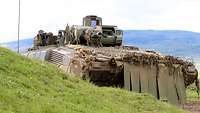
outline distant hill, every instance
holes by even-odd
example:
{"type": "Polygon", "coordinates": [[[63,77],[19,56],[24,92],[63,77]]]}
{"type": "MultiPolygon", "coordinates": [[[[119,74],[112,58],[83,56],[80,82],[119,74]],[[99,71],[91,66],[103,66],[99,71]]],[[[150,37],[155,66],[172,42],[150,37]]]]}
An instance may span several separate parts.
{"type": "MultiPolygon", "coordinates": [[[[33,45],[33,38],[28,38],[30,39],[23,39],[19,41],[20,51],[23,52],[28,50],[29,47],[30,49],[33,45]]],[[[14,51],[17,51],[18,47],[18,42],[17,41],[14,41],[6,43],[1,43],[0,46],[8,48],[14,51]]]]}
{"type": "Polygon", "coordinates": [[[170,30],[165,30],[161,31],[157,30],[127,30],[125,31],[124,32],[124,41],[123,39],[124,44],[128,44],[138,46],[145,49],[155,50],[161,52],[162,54],[180,56],[180,57],[199,58],[200,56],[200,33],[186,31],[170,30]]]}

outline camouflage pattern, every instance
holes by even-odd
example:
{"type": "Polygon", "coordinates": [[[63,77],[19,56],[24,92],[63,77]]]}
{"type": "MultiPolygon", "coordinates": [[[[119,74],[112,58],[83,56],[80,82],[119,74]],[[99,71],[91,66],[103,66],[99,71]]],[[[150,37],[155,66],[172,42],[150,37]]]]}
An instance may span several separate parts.
{"type": "Polygon", "coordinates": [[[52,45],[56,45],[57,43],[57,36],[54,36],[52,32],[47,33],[42,30],[39,30],[38,33],[34,38],[34,47],[31,49],[37,49],[44,46],[52,45]]]}
{"type": "MultiPolygon", "coordinates": [[[[65,47],[54,47],[42,49],[40,50],[42,51],[46,50],[46,57],[42,56],[42,58],[46,58],[46,60],[54,64],[55,64],[66,72],[74,73],[74,74],[90,81],[99,86],[112,86],[124,88],[128,90],[137,92],[141,93],[143,92],[150,93],[159,99],[164,101],[168,101],[173,104],[184,103],[186,98],[185,89],[186,87],[195,82],[198,83],[198,74],[194,65],[190,62],[171,56],[164,56],[157,52],[141,50],[136,47],[125,46],[119,47],[104,47],[96,48],[88,46],[74,45],[65,45],[65,47]]],[[[29,58],[35,52],[33,51],[28,54],[29,58]]],[[[35,53],[33,57],[36,57],[35,53]]],[[[42,54],[38,54],[39,56],[42,54]]]]}
{"type": "Polygon", "coordinates": [[[63,46],[67,44],[81,44],[89,46],[97,47],[108,46],[114,46],[119,45],[119,47],[122,43],[123,31],[117,28],[117,26],[107,25],[102,25],[102,19],[99,17],[92,15],[84,17],[83,22],[83,26],[75,25],[69,26],[68,23],[65,29],[66,30],[59,30],[58,35],[56,36],[53,35],[53,33],[47,33],[42,30],[39,31],[37,35],[34,39],[34,47],[32,48],[38,48],[44,46],[52,45],[63,46]]]}
{"type": "Polygon", "coordinates": [[[88,80],[99,86],[112,86],[124,88],[128,90],[137,92],[142,93],[150,93],[159,99],[164,101],[168,101],[173,104],[184,103],[186,99],[186,87],[195,82],[199,93],[199,87],[198,72],[192,62],[187,61],[171,56],[164,56],[159,53],[152,51],[145,51],[133,46],[121,46],[122,43],[123,31],[117,28],[117,26],[106,25],[102,25],[102,19],[96,16],[86,16],[83,20],[83,26],[75,25],[71,26],[67,25],[65,30],[59,30],[58,35],[59,36],[55,36],[51,33],[47,33],[42,30],[39,31],[37,35],[34,39],[34,48],[40,51],[31,51],[25,54],[26,56],[45,60],[56,65],[64,71],[69,72],[88,80]],[[109,46],[111,45],[116,47],[103,47],[108,45],[109,46]],[[43,54],[37,53],[41,51],[43,54]],[[48,46],[53,45],[55,46],[48,46]]]}

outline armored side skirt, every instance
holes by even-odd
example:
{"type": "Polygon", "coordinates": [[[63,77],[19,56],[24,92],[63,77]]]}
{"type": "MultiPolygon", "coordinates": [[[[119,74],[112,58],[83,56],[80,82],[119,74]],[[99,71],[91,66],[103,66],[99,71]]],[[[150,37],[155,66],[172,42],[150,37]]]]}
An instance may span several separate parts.
{"type": "Polygon", "coordinates": [[[184,103],[186,98],[186,92],[183,75],[181,65],[174,65],[172,66],[174,67],[169,67],[164,64],[152,65],[140,65],[125,63],[124,66],[124,85],[125,89],[137,92],[151,93],[153,95],[157,98],[164,101],[168,101],[173,104],[184,103]]]}

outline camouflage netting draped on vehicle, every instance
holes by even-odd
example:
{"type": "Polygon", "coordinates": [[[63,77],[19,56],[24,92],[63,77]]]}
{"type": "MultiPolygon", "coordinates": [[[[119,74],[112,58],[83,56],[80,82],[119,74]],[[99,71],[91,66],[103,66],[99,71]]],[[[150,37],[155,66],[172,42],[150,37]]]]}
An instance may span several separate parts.
{"type": "Polygon", "coordinates": [[[164,56],[158,53],[152,51],[148,51],[140,50],[135,47],[109,47],[97,48],[85,46],[77,45],[67,45],[64,47],[54,47],[44,48],[43,51],[45,55],[42,55],[41,50],[37,52],[29,52],[28,55],[30,57],[43,56],[39,59],[44,59],[48,61],[57,65],[62,69],[67,72],[74,73],[75,75],[79,75],[84,79],[88,79],[95,84],[99,86],[115,86],[139,92],[145,92],[153,94],[157,98],[163,100],[167,100],[173,104],[182,103],[185,101],[186,96],[185,92],[185,88],[196,81],[197,82],[198,73],[194,65],[190,62],[185,61],[175,57],[169,56],[164,56]]]}
{"type": "MultiPolygon", "coordinates": [[[[114,25],[102,25],[102,18],[92,15],[83,18],[83,25],[78,25],[66,26],[65,30],[59,30],[57,36],[54,36],[51,32],[47,33],[42,30],[39,31],[37,35],[34,39],[34,47],[28,50],[31,50],[24,55],[32,58],[36,58],[42,60],[55,64],[66,72],[69,72],[81,77],[84,79],[89,79],[93,83],[99,86],[111,86],[124,88],[128,90],[137,92],[142,93],[150,93],[159,99],[164,101],[168,101],[173,104],[184,103],[186,99],[186,87],[193,83],[199,84],[198,77],[198,72],[195,67],[193,63],[171,56],[164,56],[159,53],[152,51],[148,51],[142,50],[136,47],[130,46],[122,46],[123,31],[119,29],[114,25]]],[[[197,89],[199,90],[198,84],[197,89]]]]}

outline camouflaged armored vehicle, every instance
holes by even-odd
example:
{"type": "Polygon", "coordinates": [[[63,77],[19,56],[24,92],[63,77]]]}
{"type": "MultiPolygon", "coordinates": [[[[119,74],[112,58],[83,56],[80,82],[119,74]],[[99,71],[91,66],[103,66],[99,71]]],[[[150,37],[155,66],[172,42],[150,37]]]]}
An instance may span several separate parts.
{"type": "Polygon", "coordinates": [[[123,32],[115,26],[109,25],[103,25],[101,17],[93,16],[86,16],[83,20],[83,26],[78,25],[68,26],[63,30],[59,30],[57,37],[51,34],[52,35],[46,35],[50,33],[46,33],[41,30],[35,38],[34,47],[28,52],[25,55],[31,58],[35,58],[52,63],[56,65],[60,68],[66,72],[69,72],[84,79],[89,79],[93,83],[99,86],[111,86],[124,88],[128,90],[142,93],[143,92],[150,93],[160,100],[168,101],[173,104],[184,103],[186,98],[186,87],[191,84],[195,82],[198,84],[198,78],[197,80],[198,73],[193,63],[171,56],[164,56],[159,53],[152,51],[147,51],[131,46],[121,46],[122,42],[123,32]]]}

